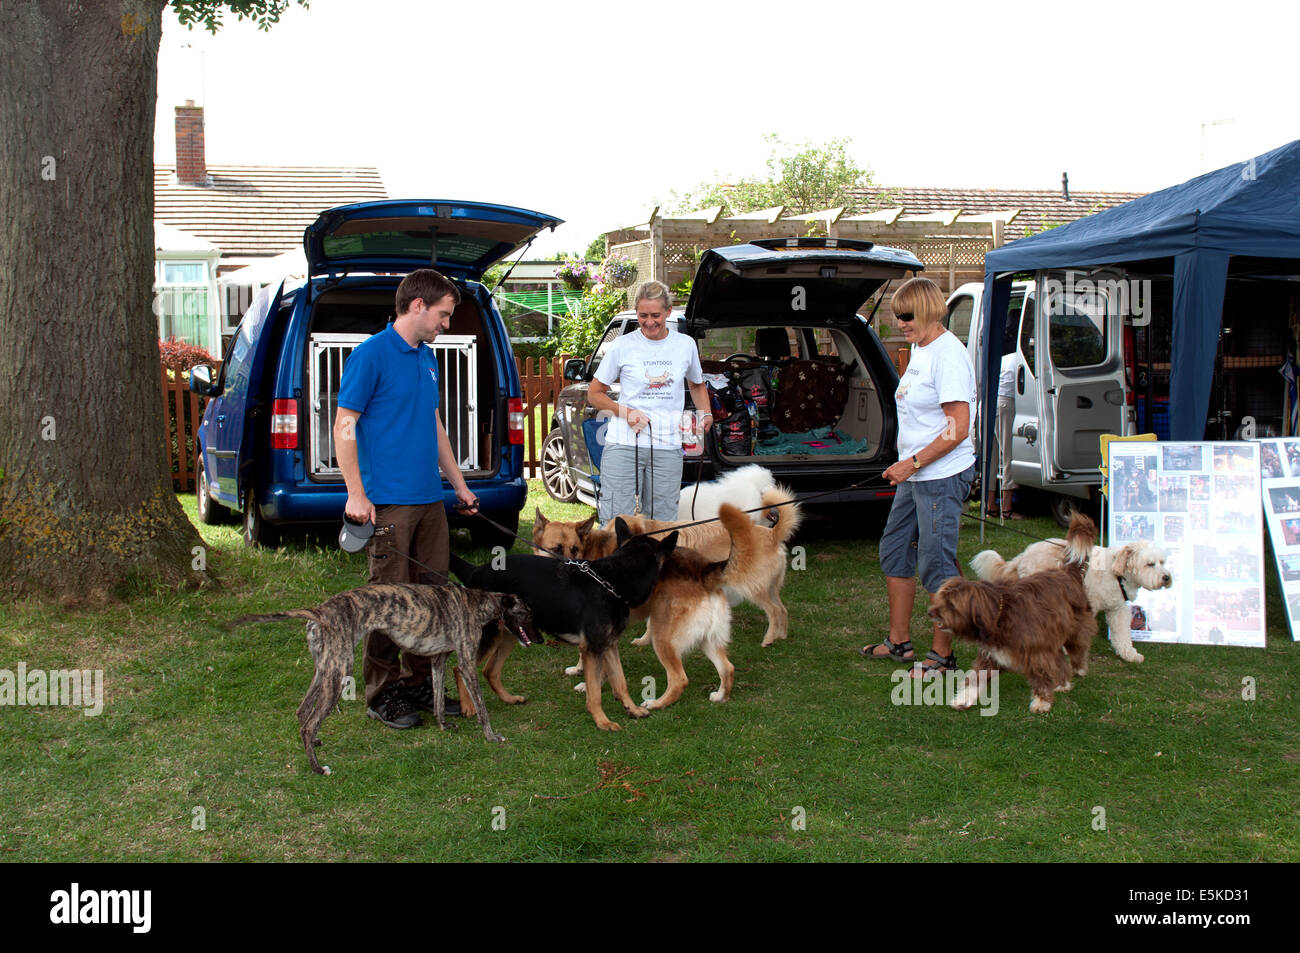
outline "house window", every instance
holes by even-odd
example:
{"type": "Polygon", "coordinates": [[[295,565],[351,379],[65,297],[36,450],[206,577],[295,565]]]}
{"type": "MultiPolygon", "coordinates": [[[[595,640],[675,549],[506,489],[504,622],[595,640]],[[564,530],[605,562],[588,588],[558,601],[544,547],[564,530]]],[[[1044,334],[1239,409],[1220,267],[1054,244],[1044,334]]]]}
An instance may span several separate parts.
{"type": "Polygon", "coordinates": [[[211,340],[211,316],[213,305],[211,298],[207,261],[160,261],[156,263],[155,310],[158,316],[160,341],[173,337],[204,348],[213,354],[216,343],[211,340]]]}

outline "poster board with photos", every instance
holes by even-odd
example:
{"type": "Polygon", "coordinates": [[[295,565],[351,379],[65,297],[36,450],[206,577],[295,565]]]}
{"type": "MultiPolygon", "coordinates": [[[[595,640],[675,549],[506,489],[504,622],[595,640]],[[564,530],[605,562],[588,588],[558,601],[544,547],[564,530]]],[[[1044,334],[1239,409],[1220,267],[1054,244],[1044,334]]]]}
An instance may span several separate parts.
{"type": "Polygon", "coordinates": [[[1132,602],[1132,641],[1265,647],[1263,528],[1261,524],[1259,444],[1246,442],[1185,442],[1133,443],[1113,442],[1108,446],[1109,496],[1108,544],[1113,547],[1143,541],[1165,549],[1173,587],[1156,591],[1141,589],[1132,602]]]}
{"type": "Polygon", "coordinates": [[[1293,640],[1300,640],[1297,624],[1300,620],[1300,438],[1285,438],[1260,441],[1260,469],[1264,518],[1269,531],[1289,627],[1293,640]]]}

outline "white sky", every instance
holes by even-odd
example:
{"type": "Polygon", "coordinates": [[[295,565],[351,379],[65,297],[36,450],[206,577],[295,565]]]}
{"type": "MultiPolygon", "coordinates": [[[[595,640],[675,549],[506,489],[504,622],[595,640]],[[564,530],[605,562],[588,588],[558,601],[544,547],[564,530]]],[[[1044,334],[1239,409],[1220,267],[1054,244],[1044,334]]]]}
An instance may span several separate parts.
{"type": "Polygon", "coordinates": [[[1174,4],[1103,0],[1069,7],[1021,2],[879,4],[834,0],[618,3],[577,1],[471,3],[402,0],[313,0],[308,10],[293,6],[269,33],[230,19],[217,35],[183,29],[168,12],[160,57],[156,160],[174,161],[174,107],[191,98],[204,106],[209,163],[378,166],[390,197],[473,199],[522,206],[564,218],[568,224],[539,239],[529,257],[583,248],[601,231],[640,220],[652,204],[707,180],[762,174],[769,149],[762,135],[773,131],[789,142],[849,137],[851,153],[882,185],[1057,189],[1066,170],[1072,190],[1156,190],[1300,138],[1300,83],[1295,74],[1300,5],[1292,3],[1174,4]],[[653,11],[653,24],[637,23],[633,11],[653,11]]]}

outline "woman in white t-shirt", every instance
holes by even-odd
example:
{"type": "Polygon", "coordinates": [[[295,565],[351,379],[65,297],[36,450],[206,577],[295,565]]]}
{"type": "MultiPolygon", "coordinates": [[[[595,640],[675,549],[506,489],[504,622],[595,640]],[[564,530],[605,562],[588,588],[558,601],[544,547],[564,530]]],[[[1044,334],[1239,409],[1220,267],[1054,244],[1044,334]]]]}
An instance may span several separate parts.
{"type": "MultiPolygon", "coordinates": [[[[899,460],[885,471],[884,476],[898,488],[879,547],[881,568],[886,577],[890,615],[888,635],[880,642],[859,650],[868,657],[904,662],[917,659],[909,637],[918,567],[924,589],[933,594],[945,580],[960,575],[956,552],[961,515],[975,475],[975,455],[969,432],[975,395],[974,371],[964,344],[941,324],[947,310],[942,292],[931,280],[919,277],[907,281],[894,293],[891,305],[905,340],[912,345],[911,358],[896,391],[899,460]]],[[[957,668],[950,637],[934,626],[933,647],[912,673],[921,677],[957,668]]]]}
{"type": "Polygon", "coordinates": [[[604,448],[601,456],[598,514],[602,526],[618,515],[640,512],[653,519],[674,520],[677,515],[683,465],[681,431],[684,389],[688,387],[697,410],[697,433],[704,433],[712,423],[708,394],[704,381],[695,340],[668,327],[672,294],[661,281],[646,281],[638,288],[636,306],[638,329],[619,337],[605,354],[588,389],[588,404],[611,417],[604,432],[604,448]],[[617,403],[608,394],[609,385],[621,384],[617,403]]]}

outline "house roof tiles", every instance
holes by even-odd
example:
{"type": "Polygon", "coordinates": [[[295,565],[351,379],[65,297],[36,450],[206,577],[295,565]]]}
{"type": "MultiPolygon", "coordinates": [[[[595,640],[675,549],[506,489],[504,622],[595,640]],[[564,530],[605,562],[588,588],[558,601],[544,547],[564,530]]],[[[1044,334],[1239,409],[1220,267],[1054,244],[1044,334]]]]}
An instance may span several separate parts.
{"type": "Polygon", "coordinates": [[[876,186],[858,192],[862,205],[870,208],[903,206],[905,215],[911,215],[960,209],[966,215],[1014,209],[1020,209],[1019,213],[1007,226],[1005,236],[1007,241],[1040,231],[1047,225],[1064,224],[1116,205],[1138,198],[1145,193],[1133,192],[1071,191],[1071,201],[1065,201],[1060,190],[1021,190],[876,186]]]}
{"type": "Polygon", "coordinates": [[[210,184],[202,186],[183,185],[177,181],[173,164],[155,164],[155,219],[215,243],[226,257],[254,257],[273,256],[302,247],[303,231],[326,208],[357,202],[387,199],[388,195],[376,168],[360,167],[292,167],[208,165],[210,184]]]}

